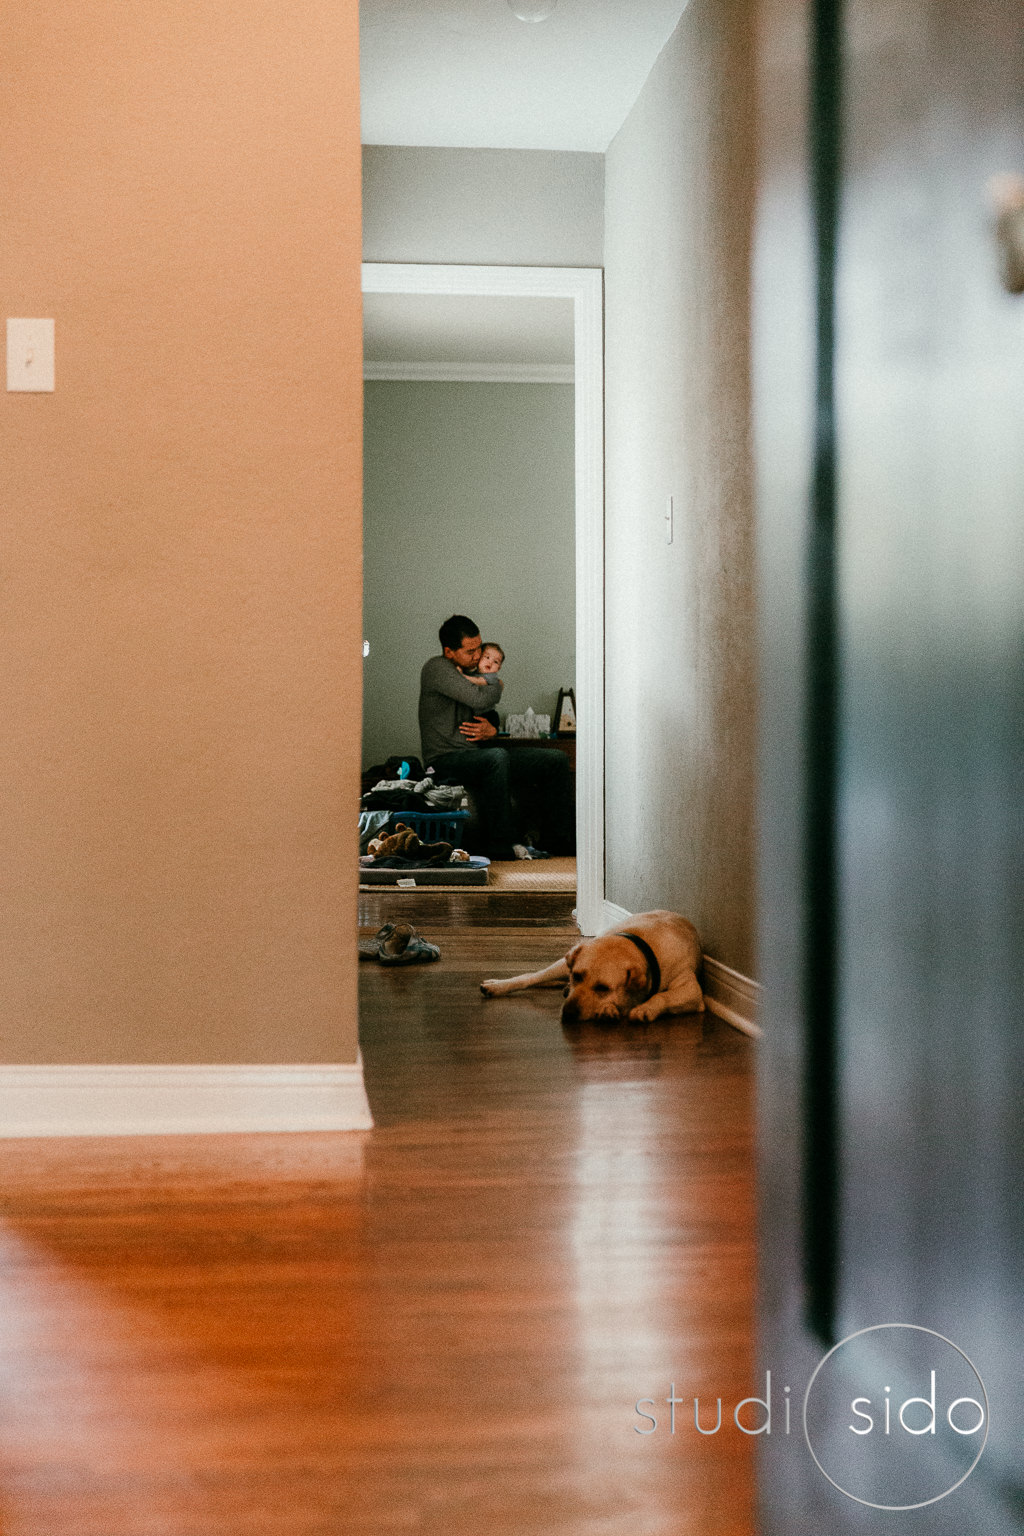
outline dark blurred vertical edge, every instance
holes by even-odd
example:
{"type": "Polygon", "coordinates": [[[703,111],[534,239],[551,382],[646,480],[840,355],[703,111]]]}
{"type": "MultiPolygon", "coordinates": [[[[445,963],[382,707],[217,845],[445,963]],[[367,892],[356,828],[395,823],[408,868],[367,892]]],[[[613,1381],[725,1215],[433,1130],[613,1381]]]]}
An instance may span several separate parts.
{"type": "Polygon", "coordinates": [[[805,708],[804,935],[803,974],[805,1048],[803,1091],[803,1282],[807,1326],[826,1347],[835,1342],[839,1228],[839,1146],[837,1015],[838,983],[838,834],[839,622],[837,583],[836,273],[841,185],[842,0],[814,0],[811,16],[809,157],[815,272],[814,432],[807,557],[806,704],[805,708]]]}
{"type": "Polygon", "coordinates": [[[1024,1202],[1024,926],[1022,922],[1024,677],[1024,301],[1003,292],[985,188],[991,175],[1024,171],[1024,9],[1018,0],[992,0],[984,7],[845,0],[844,16],[822,0],[758,0],[758,178],[752,319],[760,663],[759,932],[764,1034],[758,1049],[759,1380],[771,1369],[776,1419],[758,1445],[760,1536],[890,1532],[911,1536],[1007,1536],[1024,1528],[1020,1443],[1024,1416],[1024,1202]],[[991,1398],[990,1436],[978,1468],[947,1499],[894,1517],[845,1500],[816,1470],[802,1438],[798,1403],[829,1337],[887,1321],[913,1322],[951,1337],[979,1366],[991,1398]],[[783,1386],[792,1388],[793,1435],[778,1431],[783,1386]]]}
{"type": "MultiPolygon", "coordinates": [[[[812,105],[824,35],[815,39],[812,0],[757,0],[755,43],[757,59],[757,189],[753,251],[751,348],[756,509],[759,682],[758,819],[758,974],[763,986],[763,1037],[758,1048],[758,1380],[770,1369],[776,1400],[791,1387],[793,1435],[775,1432],[758,1441],[760,1530],[773,1536],[793,1536],[795,1513],[816,1508],[820,1476],[804,1447],[799,1422],[801,1393],[823,1350],[807,1324],[804,1254],[807,1060],[808,975],[817,961],[808,889],[811,766],[806,727],[816,711],[808,673],[815,658],[808,579],[817,550],[812,532],[823,478],[830,496],[825,508],[833,525],[835,504],[832,399],[833,286],[820,293],[819,225],[812,160],[812,105]],[[824,357],[820,332],[823,298],[827,323],[824,357]]],[[[829,549],[829,612],[835,622],[834,555],[829,549]]],[[[835,229],[825,250],[834,263],[835,229]]],[[[834,1225],[829,1263],[834,1275],[834,1225]]],[[[834,771],[834,738],[828,744],[834,771]]]]}

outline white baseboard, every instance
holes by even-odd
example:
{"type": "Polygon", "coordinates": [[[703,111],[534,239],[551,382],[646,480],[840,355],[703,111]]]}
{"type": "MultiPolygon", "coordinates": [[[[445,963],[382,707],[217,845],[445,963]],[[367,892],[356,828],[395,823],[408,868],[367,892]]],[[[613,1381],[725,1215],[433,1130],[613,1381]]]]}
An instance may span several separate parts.
{"type": "Polygon", "coordinates": [[[373,1123],[364,1087],[362,1064],[260,1065],[0,1065],[0,1137],[338,1131],[370,1129],[373,1123]]]}
{"type": "MultiPolygon", "coordinates": [[[[725,1022],[755,1038],[760,1037],[761,1031],[758,1020],[761,987],[758,983],[709,956],[704,955],[702,987],[707,1009],[725,1022]]],[[[634,915],[629,910],[605,899],[602,908],[601,932],[627,924],[634,915]]]]}
{"type": "Polygon", "coordinates": [[[633,915],[629,910],[605,899],[602,906],[601,925],[600,932],[604,932],[611,928],[619,926],[630,921],[633,915]]]}
{"type": "Polygon", "coordinates": [[[724,1021],[753,1037],[759,1038],[762,1032],[758,1020],[761,988],[758,983],[709,956],[705,956],[703,966],[703,988],[706,1007],[724,1021]]]}

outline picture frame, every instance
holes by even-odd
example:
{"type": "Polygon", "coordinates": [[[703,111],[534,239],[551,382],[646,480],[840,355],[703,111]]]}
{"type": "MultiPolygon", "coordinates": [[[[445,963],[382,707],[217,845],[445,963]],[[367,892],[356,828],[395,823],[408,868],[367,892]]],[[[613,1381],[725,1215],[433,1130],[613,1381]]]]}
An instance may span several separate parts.
{"type": "Polygon", "coordinates": [[[576,735],[576,705],[574,689],[559,689],[556,706],[552,719],[553,725],[552,734],[557,736],[576,735]]]}

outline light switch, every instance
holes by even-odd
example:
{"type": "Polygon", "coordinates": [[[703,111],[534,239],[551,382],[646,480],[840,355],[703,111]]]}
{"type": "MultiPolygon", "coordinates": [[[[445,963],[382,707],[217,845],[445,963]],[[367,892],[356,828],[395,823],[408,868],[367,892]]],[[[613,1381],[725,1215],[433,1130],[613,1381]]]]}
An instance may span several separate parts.
{"type": "Polygon", "coordinates": [[[52,392],[55,387],[54,338],[55,323],[53,319],[26,318],[7,318],[7,391],[52,392]]]}

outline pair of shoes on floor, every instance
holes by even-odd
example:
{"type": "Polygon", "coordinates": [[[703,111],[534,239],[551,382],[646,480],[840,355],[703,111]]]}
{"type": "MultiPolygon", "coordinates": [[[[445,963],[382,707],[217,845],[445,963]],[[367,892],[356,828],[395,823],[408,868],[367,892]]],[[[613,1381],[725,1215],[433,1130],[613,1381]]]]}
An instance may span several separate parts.
{"type": "Polygon", "coordinates": [[[375,959],[385,965],[396,965],[431,962],[439,959],[441,954],[439,947],[423,939],[412,925],[405,923],[386,923],[378,931],[373,939],[359,941],[359,959],[375,959]]]}
{"type": "Polygon", "coordinates": [[[550,854],[531,845],[518,843],[513,845],[513,852],[516,860],[542,860],[550,858],[550,854]]]}

